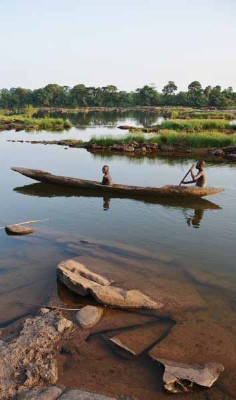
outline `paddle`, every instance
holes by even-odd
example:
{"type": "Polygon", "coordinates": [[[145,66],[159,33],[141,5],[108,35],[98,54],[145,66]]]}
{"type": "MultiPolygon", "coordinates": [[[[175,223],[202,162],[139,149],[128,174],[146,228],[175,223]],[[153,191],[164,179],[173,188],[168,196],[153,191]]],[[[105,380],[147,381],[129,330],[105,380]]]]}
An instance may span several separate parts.
{"type": "Polygon", "coordinates": [[[188,170],[188,171],[184,177],[181,181],[179,185],[180,187],[182,183],[191,171],[192,167],[188,170]]]}

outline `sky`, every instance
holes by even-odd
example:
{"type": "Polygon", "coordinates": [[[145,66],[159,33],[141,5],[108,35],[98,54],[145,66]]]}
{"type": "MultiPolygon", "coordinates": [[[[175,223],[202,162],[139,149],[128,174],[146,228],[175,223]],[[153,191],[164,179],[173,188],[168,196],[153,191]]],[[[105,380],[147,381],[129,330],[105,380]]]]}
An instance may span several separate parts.
{"type": "Polygon", "coordinates": [[[44,86],[51,82],[71,87],[82,82],[87,86],[105,86],[111,84],[116,85],[118,89],[130,91],[142,86],[152,84],[160,91],[169,80],[173,80],[177,85],[179,90],[186,90],[189,83],[195,80],[200,81],[203,86],[220,84],[223,88],[231,86],[236,90],[236,0],[39,0],[0,0],[0,88],[23,87],[32,89],[44,86]]]}

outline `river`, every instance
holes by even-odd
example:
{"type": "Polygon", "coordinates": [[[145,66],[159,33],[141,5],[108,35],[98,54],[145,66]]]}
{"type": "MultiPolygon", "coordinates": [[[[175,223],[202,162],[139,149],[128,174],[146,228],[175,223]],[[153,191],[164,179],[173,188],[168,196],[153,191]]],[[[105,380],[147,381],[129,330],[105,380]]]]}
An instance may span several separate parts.
{"type": "MultiPolygon", "coordinates": [[[[31,304],[43,304],[53,297],[63,304],[76,304],[76,301],[67,294],[57,285],[55,269],[58,262],[66,258],[79,256],[84,263],[91,266],[96,262],[107,270],[115,268],[120,279],[130,279],[143,290],[149,291],[150,281],[157,280],[158,291],[158,278],[180,283],[184,280],[199,292],[213,314],[217,311],[217,320],[220,326],[227,330],[234,320],[236,283],[235,268],[235,238],[236,228],[235,209],[236,187],[236,163],[207,163],[207,174],[209,185],[215,187],[223,187],[226,191],[195,204],[188,202],[154,202],[112,198],[84,197],[66,189],[46,188],[12,171],[11,166],[42,169],[57,174],[96,180],[102,180],[101,168],[105,164],[109,164],[113,182],[133,185],[148,186],[159,186],[178,183],[194,161],[189,154],[188,158],[144,157],[137,158],[118,155],[112,156],[92,154],[82,149],[8,142],[8,140],[54,140],[72,138],[87,140],[93,135],[122,134],[116,127],[121,124],[132,125],[140,125],[140,119],[133,115],[117,114],[104,122],[90,121],[87,115],[82,125],[63,133],[11,131],[0,133],[1,169],[0,179],[1,187],[1,209],[0,222],[1,226],[36,219],[49,219],[33,225],[36,231],[33,235],[21,237],[8,236],[1,228],[0,274],[1,278],[0,303],[0,328],[28,313],[35,312],[35,308],[31,304]]],[[[177,289],[175,301],[184,304],[177,289]]],[[[152,117],[152,123],[157,123],[157,117],[152,117]]]]}

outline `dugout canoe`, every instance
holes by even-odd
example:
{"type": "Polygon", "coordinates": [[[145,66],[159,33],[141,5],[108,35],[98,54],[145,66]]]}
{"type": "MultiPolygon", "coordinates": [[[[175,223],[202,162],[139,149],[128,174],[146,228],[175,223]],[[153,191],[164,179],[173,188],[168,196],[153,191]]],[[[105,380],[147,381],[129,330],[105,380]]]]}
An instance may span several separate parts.
{"type": "Polygon", "coordinates": [[[85,189],[95,193],[100,193],[105,195],[114,194],[121,195],[123,194],[131,197],[144,198],[147,196],[169,198],[167,197],[176,198],[198,198],[223,192],[225,190],[218,188],[202,188],[185,186],[169,185],[157,188],[153,187],[148,187],[132,186],[115,184],[111,186],[102,185],[100,182],[69,177],[54,175],[48,172],[42,170],[12,167],[12,170],[32,179],[44,183],[67,187],[73,187],[79,189],[85,189]]]}

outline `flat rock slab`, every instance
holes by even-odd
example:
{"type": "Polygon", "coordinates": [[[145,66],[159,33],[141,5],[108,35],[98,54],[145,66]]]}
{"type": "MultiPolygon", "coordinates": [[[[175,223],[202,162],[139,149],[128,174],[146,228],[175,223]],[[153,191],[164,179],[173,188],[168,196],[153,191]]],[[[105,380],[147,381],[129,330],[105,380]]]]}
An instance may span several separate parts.
{"type": "Polygon", "coordinates": [[[120,348],[136,356],[140,354],[148,348],[153,344],[162,339],[168,332],[172,326],[172,322],[163,321],[158,322],[146,324],[146,325],[123,332],[111,338],[110,341],[120,348]]]}
{"type": "Polygon", "coordinates": [[[165,366],[165,371],[163,376],[163,380],[165,383],[165,389],[172,388],[174,383],[179,381],[186,380],[190,382],[195,383],[199,385],[207,387],[211,387],[218,378],[220,374],[224,369],[224,366],[221,364],[213,363],[199,364],[195,364],[177,363],[173,361],[162,359],[155,359],[165,366]]]}
{"type": "Polygon", "coordinates": [[[56,400],[61,395],[63,391],[60,387],[56,386],[49,386],[51,387],[33,389],[26,392],[20,393],[22,394],[17,395],[16,400],[56,400]]]}
{"type": "Polygon", "coordinates": [[[25,235],[35,232],[33,231],[35,230],[30,227],[26,227],[22,225],[10,225],[5,227],[5,230],[8,235],[25,235]]]}
{"type": "Polygon", "coordinates": [[[115,398],[108,396],[100,394],[90,392],[77,389],[70,389],[62,394],[59,399],[60,400],[116,400],[115,398]]]}
{"type": "Polygon", "coordinates": [[[94,326],[98,323],[101,318],[103,314],[103,310],[102,308],[88,305],[84,307],[76,313],[76,320],[80,326],[84,329],[92,328],[94,326]]]}
{"type": "Polygon", "coordinates": [[[163,308],[163,304],[159,302],[153,300],[148,296],[138,290],[131,290],[127,291],[123,289],[115,287],[110,286],[101,286],[99,287],[95,287],[91,288],[91,293],[95,300],[102,304],[112,306],[119,308],[130,309],[128,308],[147,309],[153,309],[155,310],[163,308]]]}
{"type": "Polygon", "coordinates": [[[235,367],[236,351],[236,340],[234,335],[230,331],[225,329],[219,324],[210,318],[205,321],[200,319],[195,321],[190,320],[185,322],[176,324],[165,338],[154,346],[150,351],[149,354],[154,360],[164,359],[182,363],[186,363],[190,364],[199,363],[199,364],[212,362],[221,363],[226,367],[235,367]]]}
{"type": "Polygon", "coordinates": [[[57,273],[59,280],[69,288],[69,289],[82,296],[89,295],[91,288],[106,285],[110,285],[111,281],[108,279],[91,271],[84,265],[74,260],[65,260],[60,263],[57,267],[57,273]]]}

